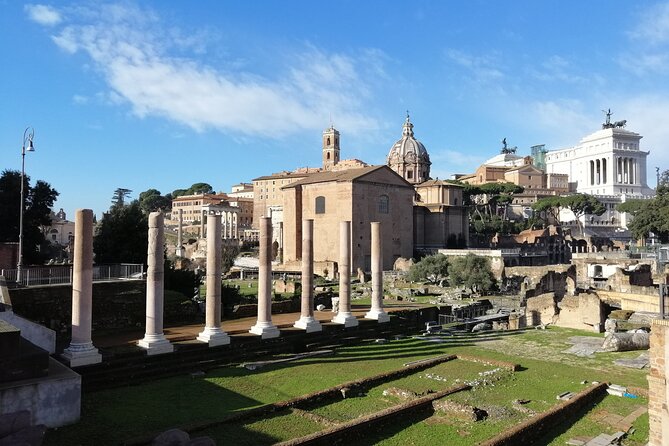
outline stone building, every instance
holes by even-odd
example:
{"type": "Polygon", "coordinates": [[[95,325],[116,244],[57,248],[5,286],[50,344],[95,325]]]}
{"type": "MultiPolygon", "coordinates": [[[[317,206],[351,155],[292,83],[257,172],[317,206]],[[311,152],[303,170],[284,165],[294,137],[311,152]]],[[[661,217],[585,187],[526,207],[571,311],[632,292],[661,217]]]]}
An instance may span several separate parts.
{"type": "Polygon", "coordinates": [[[384,239],[383,248],[384,269],[392,269],[394,261],[400,257],[411,257],[413,253],[413,227],[412,214],[414,191],[412,185],[386,166],[371,166],[363,168],[318,172],[282,187],[283,194],[283,249],[284,263],[298,261],[301,256],[301,219],[314,219],[314,262],[338,261],[339,257],[339,221],[351,221],[352,252],[351,265],[353,272],[358,268],[370,270],[371,265],[370,236],[370,222],[376,221],[381,222],[384,239]]]}
{"type": "Polygon", "coordinates": [[[397,141],[391,148],[387,157],[387,165],[411,184],[419,184],[430,179],[430,168],[431,164],[428,152],[423,144],[414,137],[413,125],[407,112],[406,120],[403,126],[402,138],[397,141]]]}
{"type": "Polygon", "coordinates": [[[429,180],[415,186],[416,198],[413,209],[414,227],[414,248],[417,250],[437,248],[465,248],[469,241],[469,217],[467,207],[463,205],[463,186],[439,180],[429,180]]]}
{"type": "MultiPolygon", "coordinates": [[[[568,175],[575,192],[595,195],[606,207],[607,211],[601,216],[583,216],[583,223],[595,226],[626,227],[629,216],[616,212],[615,206],[631,198],[648,198],[653,196],[655,192],[647,186],[647,157],[650,152],[641,150],[640,140],[642,136],[638,133],[625,129],[626,121],[611,122],[609,110],[601,129],[585,137],[575,146],[547,152],[545,157],[547,173],[559,173],[568,175]]],[[[574,218],[567,213],[563,217],[567,220],[574,218]]]]}

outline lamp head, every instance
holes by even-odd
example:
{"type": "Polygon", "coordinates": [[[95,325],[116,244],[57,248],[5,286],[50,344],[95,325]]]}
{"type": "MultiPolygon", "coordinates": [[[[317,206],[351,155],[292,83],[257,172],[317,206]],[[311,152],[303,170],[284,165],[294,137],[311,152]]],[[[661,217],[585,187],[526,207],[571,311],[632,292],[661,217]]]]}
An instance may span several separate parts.
{"type": "Polygon", "coordinates": [[[28,147],[26,148],[26,152],[34,152],[35,150],[33,145],[33,141],[30,137],[28,147]]]}

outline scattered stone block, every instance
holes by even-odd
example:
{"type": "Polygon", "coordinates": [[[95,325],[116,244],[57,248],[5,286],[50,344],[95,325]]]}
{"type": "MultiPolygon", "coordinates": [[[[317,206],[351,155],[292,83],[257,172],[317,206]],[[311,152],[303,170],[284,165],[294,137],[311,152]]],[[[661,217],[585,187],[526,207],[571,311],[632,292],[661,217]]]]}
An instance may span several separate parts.
{"type": "Polygon", "coordinates": [[[569,400],[574,397],[574,394],[571,392],[567,391],[557,395],[556,399],[562,400],[565,401],[569,400]]]}
{"type": "Polygon", "coordinates": [[[492,324],[485,322],[484,322],[476,324],[472,329],[472,332],[477,332],[491,330],[492,328],[492,324]]]}
{"type": "Polygon", "coordinates": [[[408,400],[417,398],[418,396],[416,393],[411,391],[394,387],[391,387],[386,389],[381,393],[385,396],[393,396],[404,400],[408,400]]]}
{"type": "Polygon", "coordinates": [[[602,346],[602,351],[614,352],[638,350],[647,350],[650,346],[650,333],[611,333],[607,335],[602,346]]]}
{"type": "Polygon", "coordinates": [[[180,446],[188,444],[190,441],[190,435],[187,433],[179,429],[170,429],[163,432],[156,437],[151,444],[153,446],[180,446]]]}
{"type": "Polygon", "coordinates": [[[467,421],[481,421],[488,417],[488,413],[484,410],[476,407],[452,401],[445,399],[440,400],[435,400],[432,404],[435,411],[440,412],[444,412],[457,418],[467,421]]]}

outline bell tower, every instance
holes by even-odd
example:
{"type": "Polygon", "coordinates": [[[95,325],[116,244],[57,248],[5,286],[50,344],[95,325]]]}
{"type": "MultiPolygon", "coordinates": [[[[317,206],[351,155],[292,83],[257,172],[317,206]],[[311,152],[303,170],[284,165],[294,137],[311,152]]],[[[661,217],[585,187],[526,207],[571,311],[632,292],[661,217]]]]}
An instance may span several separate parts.
{"type": "Polygon", "coordinates": [[[340,140],[339,142],[340,134],[332,125],[323,132],[322,153],[322,166],[324,170],[331,170],[340,160],[340,140]]]}

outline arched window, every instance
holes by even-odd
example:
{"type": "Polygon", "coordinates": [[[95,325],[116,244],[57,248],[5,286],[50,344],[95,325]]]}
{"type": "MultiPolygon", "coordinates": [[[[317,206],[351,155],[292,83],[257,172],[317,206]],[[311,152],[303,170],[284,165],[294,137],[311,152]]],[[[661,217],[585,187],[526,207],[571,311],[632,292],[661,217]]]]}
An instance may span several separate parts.
{"type": "Polygon", "coordinates": [[[330,137],[328,137],[326,143],[326,144],[328,147],[331,143],[330,137]]]}
{"type": "Polygon", "coordinates": [[[329,160],[330,160],[330,154],[331,156],[330,152],[327,152],[326,159],[329,160]]]}
{"type": "Polygon", "coordinates": [[[378,206],[378,212],[382,214],[388,214],[389,212],[389,197],[386,195],[382,195],[379,197],[378,206]]]}
{"type": "Polygon", "coordinates": [[[315,198],[315,213],[318,214],[324,214],[325,212],[325,197],[323,196],[319,196],[315,198]]]}

